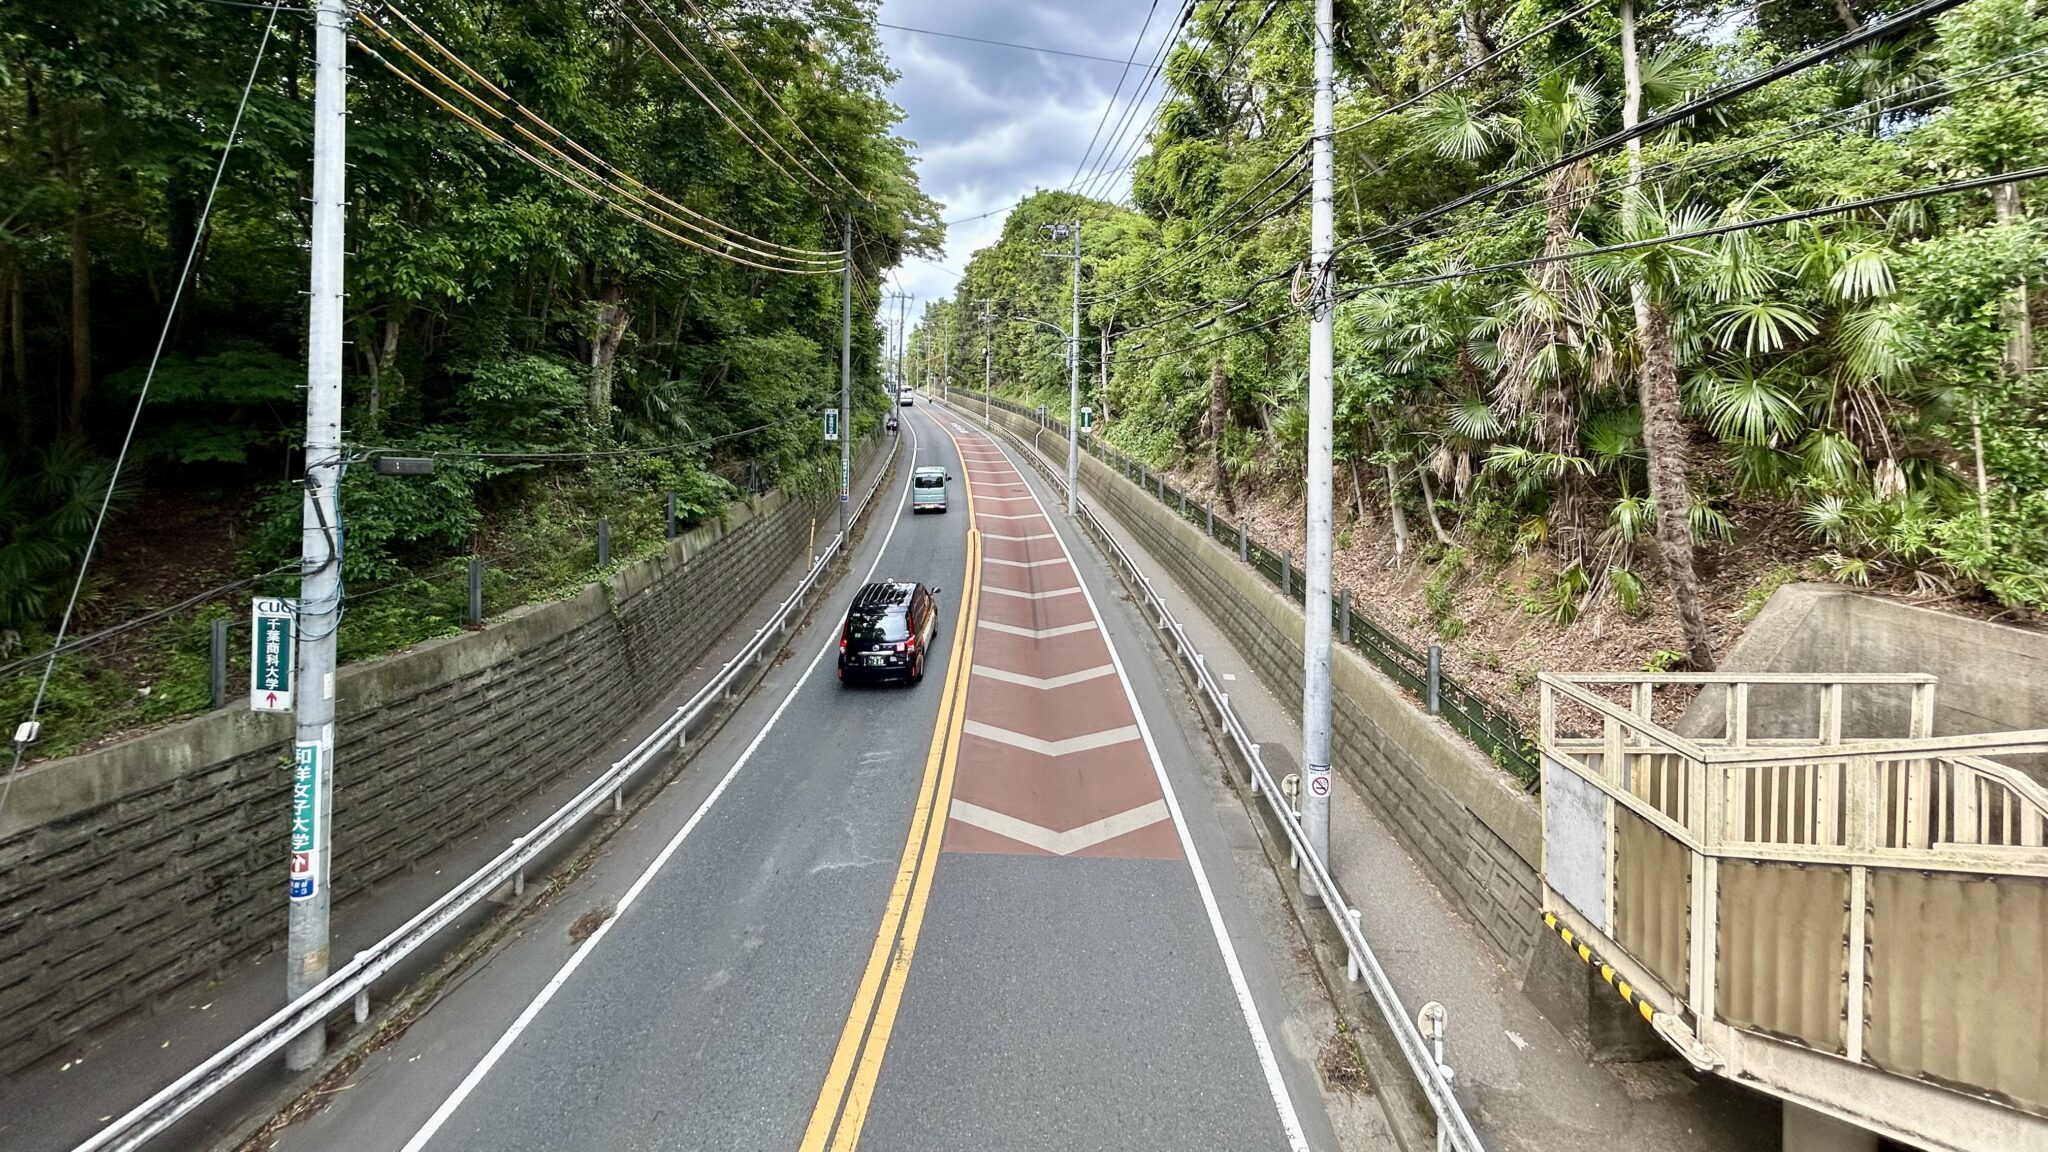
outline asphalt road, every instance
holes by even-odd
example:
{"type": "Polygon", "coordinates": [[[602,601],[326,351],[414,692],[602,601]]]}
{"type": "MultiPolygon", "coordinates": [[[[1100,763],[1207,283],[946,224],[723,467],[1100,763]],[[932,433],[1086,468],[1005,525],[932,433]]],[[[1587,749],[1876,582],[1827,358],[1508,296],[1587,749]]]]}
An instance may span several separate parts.
{"type": "Polygon", "coordinates": [[[1270,1149],[1335,1147],[1302,1045],[1274,1042],[1267,1022],[1286,1013],[1269,954],[1293,945],[1260,939],[1226,860],[1213,887],[1199,846],[1219,834],[1183,816],[1172,782],[1193,758],[1156,680],[1130,671],[1131,626],[1105,598],[1103,575],[997,446],[966,424],[919,406],[904,412],[909,452],[854,565],[855,573],[941,586],[941,631],[920,686],[843,689],[833,673],[838,614],[824,612],[687,774],[647,808],[561,903],[441,996],[443,1001],[279,1138],[278,1147],[346,1150],[767,1149],[1270,1149]],[[911,466],[935,464],[956,477],[949,514],[913,517],[903,499],[911,466]],[[580,940],[568,926],[602,907],[617,912],[580,940]]]}

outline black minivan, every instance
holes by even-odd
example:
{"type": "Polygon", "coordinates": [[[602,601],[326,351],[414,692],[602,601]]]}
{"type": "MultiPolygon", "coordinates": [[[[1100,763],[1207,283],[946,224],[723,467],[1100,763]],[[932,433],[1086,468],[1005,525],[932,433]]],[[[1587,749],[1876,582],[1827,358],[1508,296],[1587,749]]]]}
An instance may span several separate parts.
{"type": "Polygon", "coordinates": [[[937,590],[916,582],[891,580],[869,583],[857,593],[843,623],[839,646],[838,669],[842,683],[876,680],[902,679],[914,683],[922,680],[928,651],[937,635],[937,590]]]}

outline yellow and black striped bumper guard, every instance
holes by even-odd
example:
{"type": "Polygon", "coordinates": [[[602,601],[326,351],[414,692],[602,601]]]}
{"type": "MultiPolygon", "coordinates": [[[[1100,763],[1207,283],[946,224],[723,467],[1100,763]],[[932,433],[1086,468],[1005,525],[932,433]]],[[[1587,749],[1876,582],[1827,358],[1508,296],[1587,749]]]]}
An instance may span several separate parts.
{"type": "Polygon", "coordinates": [[[1650,1002],[1639,995],[1627,980],[1619,975],[1613,967],[1605,962],[1582,941],[1572,929],[1562,923],[1554,913],[1545,911],[1544,922],[1584,962],[1597,970],[1604,980],[1618,992],[1624,1001],[1636,1009],[1646,1021],[1654,1023],[1656,1010],[1650,1002]]]}

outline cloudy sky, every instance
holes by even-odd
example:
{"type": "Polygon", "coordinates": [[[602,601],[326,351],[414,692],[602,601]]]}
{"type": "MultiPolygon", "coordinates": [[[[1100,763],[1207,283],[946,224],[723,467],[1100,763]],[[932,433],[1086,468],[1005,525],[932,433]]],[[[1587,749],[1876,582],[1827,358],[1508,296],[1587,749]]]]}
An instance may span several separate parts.
{"type": "MultiPolygon", "coordinates": [[[[999,238],[1005,209],[1037,188],[1063,188],[1072,181],[1153,4],[1152,0],[883,0],[881,37],[900,77],[892,97],[907,113],[899,132],[916,142],[922,188],[942,205],[949,227],[943,266],[911,259],[895,275],[901,289],[917,297],[912,309],[950,292],[971,252],[999,238]],[[887,25],[1029,45],[1116,60],[1112,63],[922,34],[887,25]]],[[[1147,75],[1146,69],[1178,10],[1178,0],[1159,3],[1102,136],[1108,140],[1147,75]]],[[[1124,128],[1126,141],[1142,127],[1162,85],[1152,86],[1124,128]]],[[[1128,183],[1120,173],[1113,184],[1100,183],[1092,190],[1119,197],[1128,183]]]]}

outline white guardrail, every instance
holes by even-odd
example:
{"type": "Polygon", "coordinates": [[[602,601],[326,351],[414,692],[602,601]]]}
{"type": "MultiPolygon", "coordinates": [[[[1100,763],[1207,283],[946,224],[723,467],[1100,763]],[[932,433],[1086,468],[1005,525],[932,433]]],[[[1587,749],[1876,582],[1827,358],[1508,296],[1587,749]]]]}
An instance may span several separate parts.
{"type": "MultiPolygon", "coordinates": [[[[1080,521],[1120,568],[1125,582],[1141,595],[1141,606],[1153,615],[1158,630],[1171,642],[1174,654],[1187,666],[1248,769],[1252,792],[1263,795],[1289,840],[1297,867],[1305,866],[1349,951],[1349,970],[1354,980],[1362,979],[1437,1118],[1438,1148],[1467,1152],[1486,1152],[1451,1088],[1452,1072],[1442,1061],[1444,1010],[1432,1001],[1422,1012],[1432,1023],[1433,1038],[1426,1039],[1381,966],[1362,932],[1359,913],[1307,842],[1305,830],[1265,764],[1259,744],[1252,740],[1207,667],[1205,656],[1194,648],[1184,629],[1131,556],[1105,528],[1086,502],[1076,501],[1080,521]]],[[[1005,428],[994,428],[1014,443],[1063,498],[1066,482],[1024,439],[1005,428]]]]}
{"type": "MultiPolygon", "coordinates": [[[[377,943],[360,952],[327,979],[80,1144],[73,1152],[123,1152],[139,1148],[264,1061],[302,1032],[320,1026],[352,1002],[358,1023],[367,1019],[370,986],[506,883],[523,886],[525,867],[586,818],[608,805],[620,810],[625,786],[672,744],[680,752],[697,720],[732,701],[751,662],[771,660],[786,632],[800,620],[805,602],[846,542],[836,533],[774,614],[702,689],[581,791],[466,879],[377,943]]],[[[889,476],[888,467],[897,454],[898,436],[888,436],[891,445],[880,474],[852,510],[848,525],[857,524],[889,476]]]]}

